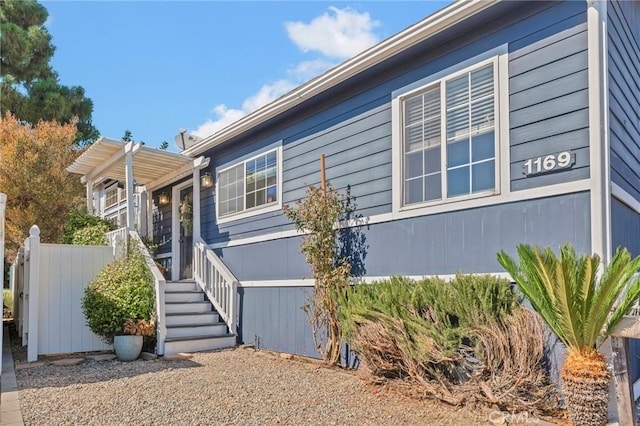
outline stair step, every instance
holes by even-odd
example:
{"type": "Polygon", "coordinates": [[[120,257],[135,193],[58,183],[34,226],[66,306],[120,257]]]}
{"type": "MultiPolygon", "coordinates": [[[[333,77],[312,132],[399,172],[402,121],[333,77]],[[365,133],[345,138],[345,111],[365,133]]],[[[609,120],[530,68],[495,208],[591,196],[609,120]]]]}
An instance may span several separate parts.
{"type": "Polygon", "coordinates": [[[194,281],[170,281],[166,283],[165,288],[165,292],[184,291],[196,291],[201,289],[194,281]]]}
{"type": "Polygon", "coordinates": [[[209,312],[199,313],[166,313],[165,318],[167,327],[199,325],[208,325],[220,322],[219,314],[214,311],[209,312]]]}
{"type": "Polygon", "coordinates": [[[200,337],[203,336],[222,336],[227,334],[227,325],[223,322],[217,322],[219,323],[199,324],[193,325],[167,326],[167,339],[178,338],[200,337]]]}
{"type": "Polygon", "coordinates": [[[203,302],[165,302],[165,313],[197,313],[208,312],[212,311],[212,306],[210,302],[201,301],[203,302]]]}
{"type": "Polygon", "coordinates": [[[180,338],[167,338],[165,341],[165,355],[169,355],[184,352],[197,352],[234,347],[236,344],[236,334],[226,334],[221,336],[212,335],[204,336],[180,338]]]}
{"type": "Polygon", "coordinates": [[[165,292],[165,301],[170,303],[175,302],[200,302],[204,301],[204,293],[201,291],[180,291],[178,292],[174,291],[169,292],[165,292]]]}

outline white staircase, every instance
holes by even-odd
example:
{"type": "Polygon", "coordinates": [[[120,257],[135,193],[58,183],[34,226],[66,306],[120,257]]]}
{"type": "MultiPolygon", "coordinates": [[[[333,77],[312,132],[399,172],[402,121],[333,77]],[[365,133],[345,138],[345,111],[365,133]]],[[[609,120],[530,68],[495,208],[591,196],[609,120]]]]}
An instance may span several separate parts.
{"type": "Polygon", "coordinates": [[[167,336],[165,340],[165,355],[169,355],[184,352],[196,352],[233,347],[236,343],[236,335],[228,332],[227,325],[221,321],[220,317],[195,281],[167,281],[165,288],[165,314],[167,329],[167,336]]]}

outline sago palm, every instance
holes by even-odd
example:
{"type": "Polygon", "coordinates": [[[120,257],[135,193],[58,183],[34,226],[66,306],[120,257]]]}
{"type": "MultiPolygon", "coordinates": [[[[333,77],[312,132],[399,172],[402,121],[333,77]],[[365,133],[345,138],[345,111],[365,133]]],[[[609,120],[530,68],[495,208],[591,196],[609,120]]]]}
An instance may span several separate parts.
{"type": "Polygon", "coordinates": [[[599,274],[600,256],[578,255],[569,243],[561,247],[559,259],[551,249],[522,244],[517,247],[520,265],[503,251],[498,254],[498,261],[510,274],[532,306],[566,346],[569,352],[561,371],[562,390],[572,422],[578,425],[606,425],[610,375],[604,357],[599,348],[623,317],[630,310],[640,294],[640,278],[633,278],[634,274],[640,267],[640,256],[632,260],[631,256],[626,249],[618,249],[607,267],[599,274]]]}

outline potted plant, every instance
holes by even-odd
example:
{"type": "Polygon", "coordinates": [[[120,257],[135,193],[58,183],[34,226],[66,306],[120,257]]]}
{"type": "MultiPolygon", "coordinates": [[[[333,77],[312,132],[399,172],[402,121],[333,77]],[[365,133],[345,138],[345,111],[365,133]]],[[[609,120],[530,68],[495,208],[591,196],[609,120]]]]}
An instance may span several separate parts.
{"type": "Polygon", "coordinates": [[[141,352],[143,344],[143,336],[152,336],[155,332],[155,327],[151,320],[149,321],[141,319],[136,320],[126,319],[123,325],[123,334],[114,336],[114,350],[120,361],[132,361],[138,358],[141,352]]]}
{"type": "Polygon", "coordinates": [[[130,335],[141,341],[143,336],[153,335],[155,330],[154,324],[155,312],[155,292],[152,275],[139,249],[132,245],[128,255],[115,260],[105,267],[89,284],[82,299],[82,307],[89,329],[108,343],[116,345],[115,341],[126,340],[118,338],[130,335]]]}

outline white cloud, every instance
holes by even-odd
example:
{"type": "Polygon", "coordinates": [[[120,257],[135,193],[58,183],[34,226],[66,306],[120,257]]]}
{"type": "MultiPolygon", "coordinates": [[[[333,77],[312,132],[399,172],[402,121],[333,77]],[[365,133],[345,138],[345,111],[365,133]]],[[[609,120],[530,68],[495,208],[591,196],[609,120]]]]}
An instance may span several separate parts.
{"type": "Polygon", "coordinates": [[[296,87],[296,83],[286,80],[279,80],[271,84],[263,85],[257,93],[251,96],[244,101],[241,109],[234,109],[222,104],[215,106],[212,112],[217,116],[213,119],[209,119],[195,130],[190,133],[200,137],[206,137],[220,130],[259,108],[271,102],[296,87]]]}
{"type": "Polygon", "coordinates": [[[288,92],[297,86],[297,83],[286,80],[279,80],[271,84],[263,85],[259,91],[244,101],[242,109],[248,113],[253,111],[267,104],[288,92]]]}
{"type": "Polygon", "coordinates": [[[321,53],[323,57],[298,63],[287,70],[288,78],[278,80],[272,83],[263,85],[255,94],[244,100],[240,109],[231,108],[224,104],[216,105],[212,111],[215,116],[209,119],[190,133],[204,138],[224,128],[248,114],[269,103],[303,83],[319,75],[336,64],[335,59],[343,59],[355,55],[378,42],[378,38],[373,31],[380,23],[372,19],[368,13],[360,13],[349,8],[340,9],[335,7],[330,7],[328,12],[311,20],[308,24],[300,22],[286,22],[285,26],[291,40],[303,51],[316,51],[321,53]]]}
{"type": "Polygon", "coordinates": [[[215,106],[212,112],[216,114],[216,119],[209,119],[192,131],[190,133],[200,137],[206,137],[215,133],[216,132],[229,125],[246,115],[244,111],[236,109],[230,109],[225,104],[222,104],[215,106]]]}
{"type": "Polygon", "coordinates": [[[373,30],[380,25],[379,21],[372,20],[368,12],[360,13],[350,8],[341,9],[334,7],[330,7],[328,12],[311,20],[308,24],[299,21],[295,22],[287,22],[285,26],[291,40],[303,51],[317,51],[328,57],[335,58],[349,58],[376,44],[378,39],[373,30]]]}
{"type": "Polygon", "coordinates": [[[336,63],[321,58],[313,60],[301,62],[295,67],[288,70],[288,74],[295,80],[301,83],[305,82],[317,76],[336,65],[336,63]]]}

